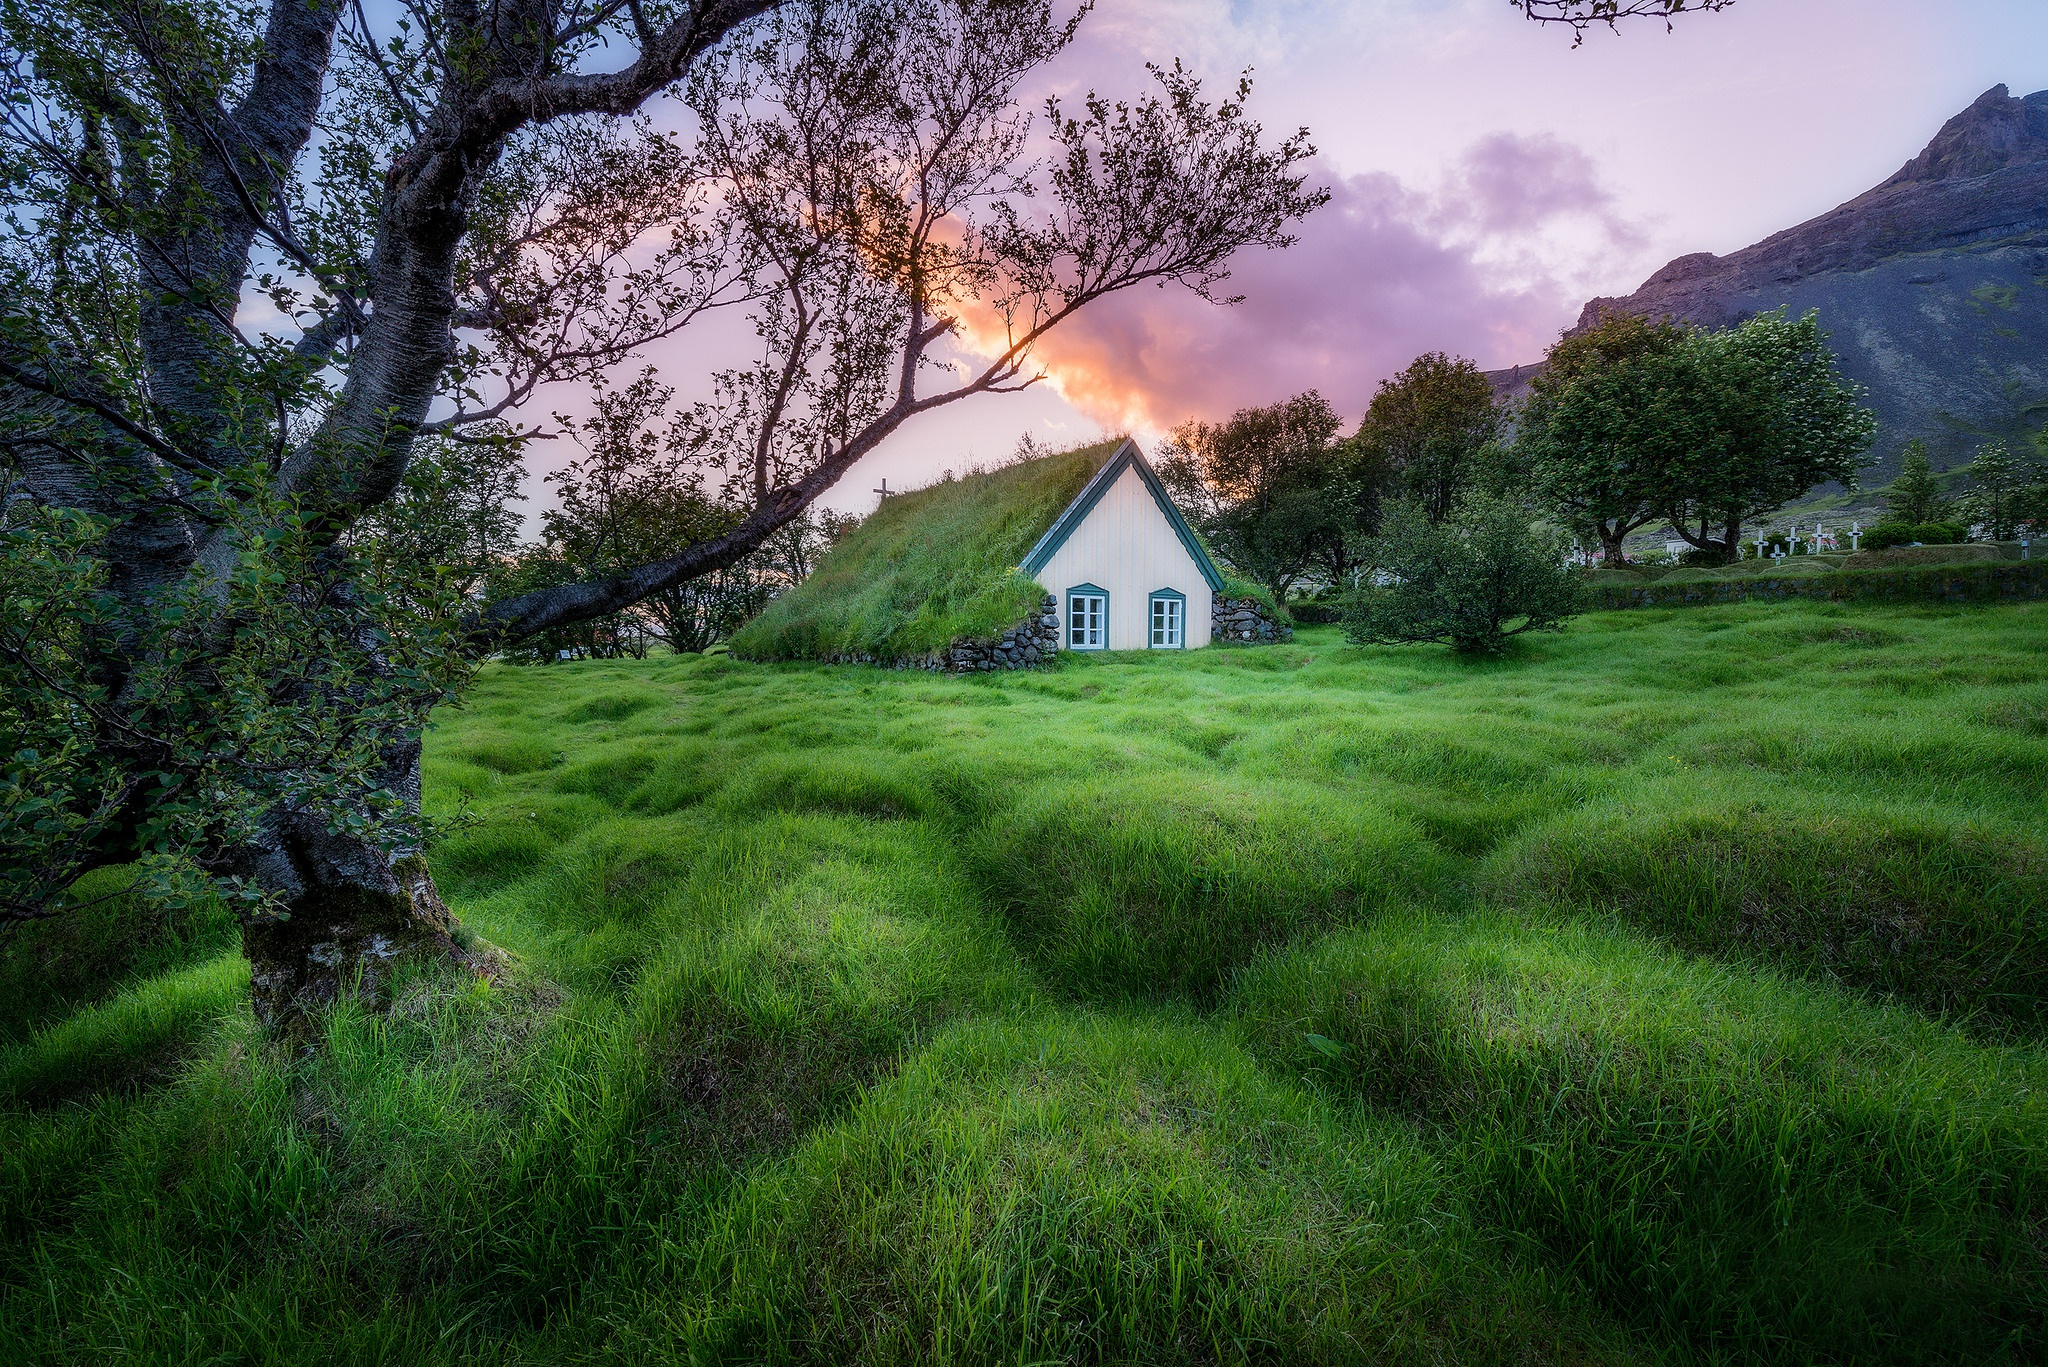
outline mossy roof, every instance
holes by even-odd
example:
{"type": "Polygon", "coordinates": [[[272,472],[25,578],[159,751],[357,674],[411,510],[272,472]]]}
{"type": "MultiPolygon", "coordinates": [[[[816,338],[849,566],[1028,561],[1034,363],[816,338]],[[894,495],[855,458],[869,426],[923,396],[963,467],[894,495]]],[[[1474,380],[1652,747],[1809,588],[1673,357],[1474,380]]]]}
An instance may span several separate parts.
{"type": "Polygon", "coordinates": [[[955,640],[991,637],[1024,618],[1039,604],[1043,591],[1020,567],[1026,555],[1117,451],[1122,437],[956,479],[885,499],[879,509],[825,556],[808,580],[775,601],[732,638],[733,654],[762,659],[822,659],[842,654],[901,660],[941,649],[955,640]]]}

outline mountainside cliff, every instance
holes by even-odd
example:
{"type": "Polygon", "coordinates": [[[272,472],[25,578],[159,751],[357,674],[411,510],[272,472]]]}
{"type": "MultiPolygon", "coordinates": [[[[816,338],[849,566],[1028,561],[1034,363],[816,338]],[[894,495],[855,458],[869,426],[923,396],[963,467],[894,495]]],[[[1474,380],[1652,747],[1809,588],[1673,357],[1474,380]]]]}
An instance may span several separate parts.
{"type": "MultiPolygon", "coordinates": [[[[1725,257],[1698,252],[1670,261],[1631,296],[1590,300],[1576,325],[1583,329],[1611,310],[1721,327],[1784,305],[1795,315],[1817,309],[1847,374],[1865,387],[1882,424],[1868,483],[1888,479],[1904,441],[1917,435],[1930,441],[1938,466],[1962,463],[1976,445],[1993,436],[2025,438],[2048,424],[2048,90],[2016,99],[2001,84],[1949,121],[1923,151],[1885,182],[1828,212],[1725,257]]],[[[1537,367],[1494,372],[1495,384],[1508,394],[1520,391],[1537,367]]]]}

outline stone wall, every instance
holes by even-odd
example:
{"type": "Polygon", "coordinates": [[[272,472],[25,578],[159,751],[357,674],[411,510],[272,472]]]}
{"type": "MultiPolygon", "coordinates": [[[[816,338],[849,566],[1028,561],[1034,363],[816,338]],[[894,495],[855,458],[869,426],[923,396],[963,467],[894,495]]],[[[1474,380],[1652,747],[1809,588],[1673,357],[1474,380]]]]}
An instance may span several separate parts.
{"type": "Polygon", "coordinates": [[[1597,610],[1679,606],[1784,599],[1977,602],[2034,600],[2048,596],[2048,560],[1866,570],[1845,570],[1832,573],[1710,581],[1654,582],[1637,588],[1608,582],[1588,588],[1588,607],[1597,610]]]}
{"type": "Polygon", "coordinates": [[[901,669],[910,668],[939,672],[963,673],[1025,668],[1052,661],[1061,646],[1057,599],[1049,594],[1043,597],[1037,613],[989,640],[958,639],[944,650],[902,659],[884,660],[867,654],[830,656],[831,663],[860,663],[901,669]]]}
{"type": "Polygon", "coordinates": [[[1212,641],[1236,643],[1267,643],[1293,640],[1292,627],[1274,618],[1264,604],[1254,597],[1232,598],[1219,594],[1212,598],[1212,641]]]}

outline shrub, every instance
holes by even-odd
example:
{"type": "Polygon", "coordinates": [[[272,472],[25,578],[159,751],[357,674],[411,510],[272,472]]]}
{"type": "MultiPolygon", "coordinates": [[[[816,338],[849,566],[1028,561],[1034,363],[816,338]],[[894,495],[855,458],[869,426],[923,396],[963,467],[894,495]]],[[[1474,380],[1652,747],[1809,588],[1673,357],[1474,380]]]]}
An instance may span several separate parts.
{"type": "Polygon", "coordinates": [[[1406,502],[1392,506],[1377,546],[1376,569],[1387,582],[1362,589],[1356,598],[1347,635],[1361,645],[1447,641],[1462,653],[1498,653],[1514,635],[1533,630],[1556,631],[1581,608],[1582,589],[1578,573],[1566,564],[1563,533],[1535,527],[1523,507],[1510,500],[1476,494],[1464,500],[1444,523],[1430,523],[1419,508],[1406,502]]]}
{"type": "Polygon", "coordinates": [[[1287,603],[1287,614],[1299,625],[1326,625],[1344,621],[1345,608],[1341,603],[1329,602],[1292,600],[1287,603]]]}
{"type": "Polygon", "coordinates": [[[1938,545],[1962,544],[1967,538],[1967,529],[1960,524],[1947,522],[1935,522],[1920,524],[1888,521],[1876,524],[1861,535],[1860,550],[1881,550],[1911,544],[1938,545]]]}

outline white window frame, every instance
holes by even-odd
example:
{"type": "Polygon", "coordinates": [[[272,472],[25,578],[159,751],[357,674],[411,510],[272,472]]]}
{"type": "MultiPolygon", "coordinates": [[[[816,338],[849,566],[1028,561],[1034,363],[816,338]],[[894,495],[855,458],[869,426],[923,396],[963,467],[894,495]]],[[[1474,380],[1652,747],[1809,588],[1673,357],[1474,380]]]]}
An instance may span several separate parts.
{"type": "Polygon", "coordinates": [[[1108,598],[1107,592],[1091,584],[1084,584],[1068,589],[1064,597],[1066,649],[1075,650],[1101,650],[1107,648],[1108,598]],[[1076,603],[1084,605],[1077,612],[1076,603]],[[1091,618],[1089,604],[1093,605],[1091,618]]]}
{"type": "Polygon", "coordinates": [[[1170,589],[1153,592],[1149,599],[1147,619],[1147,646],[1152,649],[1186,649],[1186,596],[1170,589]]]}

